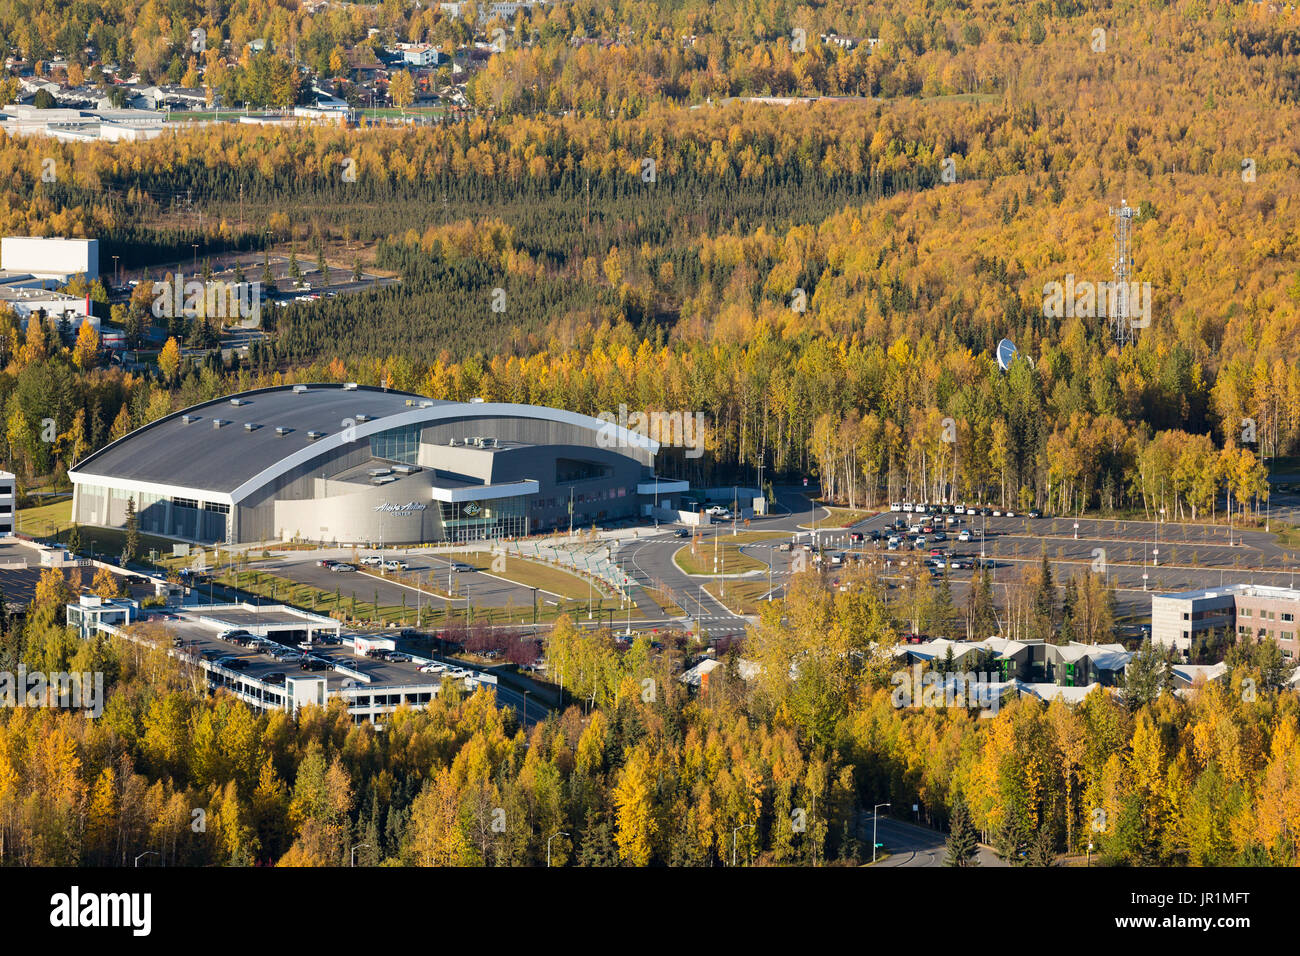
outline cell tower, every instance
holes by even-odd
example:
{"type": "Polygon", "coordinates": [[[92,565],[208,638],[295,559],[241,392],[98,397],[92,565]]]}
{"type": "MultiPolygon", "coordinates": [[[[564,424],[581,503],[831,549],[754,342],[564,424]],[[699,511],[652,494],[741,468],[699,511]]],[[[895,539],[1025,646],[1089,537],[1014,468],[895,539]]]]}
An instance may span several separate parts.
{"type": "Polygon", "coordinates": [[[1110,319],[1115,340],[1121,348],[1136,341],[1136,333],[1131,317],[1129,298],[1129,278],[1133,260],[1130,254],[1130,223],[1140,213],[1127,205],[1127,201],[1121,198],[1121,208],[1109,208],[1109,214],[1115,218],[1113,271],[1116,288],[1112,302],[1116,305],[1110,319]]]}

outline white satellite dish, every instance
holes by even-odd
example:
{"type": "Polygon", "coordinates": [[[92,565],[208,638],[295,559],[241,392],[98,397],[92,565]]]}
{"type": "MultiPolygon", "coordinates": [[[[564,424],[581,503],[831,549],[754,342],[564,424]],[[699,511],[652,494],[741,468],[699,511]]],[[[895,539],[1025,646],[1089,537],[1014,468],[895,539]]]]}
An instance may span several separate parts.
{"type": "Polygon", "coordinates": [[[996,350],[997,360],[1000,368],[1004,371],[1008,370],[1018,353],[1018,350],[1012,341],[1008,339],[1004,339],[999,342],[996,350]]]}

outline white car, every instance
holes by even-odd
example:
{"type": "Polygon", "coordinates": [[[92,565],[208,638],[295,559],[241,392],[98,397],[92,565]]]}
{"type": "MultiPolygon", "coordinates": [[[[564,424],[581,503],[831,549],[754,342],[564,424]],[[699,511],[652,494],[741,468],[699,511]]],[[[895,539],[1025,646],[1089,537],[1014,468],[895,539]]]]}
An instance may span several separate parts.
{"type": "Polygon", "coordinates": [[[902,503],[898,502],[891,502],[888,509],[892,512],[900,512],[903,508],[902,503]]]}
{"type": "Polygon", "coordinates": [[[909,502],[905,502],[902,506],[902,512],[912,513],[915,508],[914,504],[909,502]]]}
{"type": "Polygon", "coordinates": [[[973,539],[969,529],[963,529],[958,536],[958,540],[961,542],[969,542],[973,539]]]}
{"type": "Polygon", "coordinates": [[[912,524],[909,528],[909,534],[918,535],[922,533],[922,526],[919,524],[912,524]]]}
{"type": "Polygon", "coordinates": [[[707,509],[706,513],[711,516],[719,516],[725,514],[727,509],[722,506],[716,505],[707,509]]]}
{"type": "Polygon", "coordinates": [[[417,670],[422,673],[437,673],[446,669],[445,665],[434,662],[421,665],[417,670]]]}
{"type": "Polygon", "coordinates": [[[370,566],[377,566],[382,563],[382,559],[377,555],[368,555],[361,558],[359,563],[370,566]]]}

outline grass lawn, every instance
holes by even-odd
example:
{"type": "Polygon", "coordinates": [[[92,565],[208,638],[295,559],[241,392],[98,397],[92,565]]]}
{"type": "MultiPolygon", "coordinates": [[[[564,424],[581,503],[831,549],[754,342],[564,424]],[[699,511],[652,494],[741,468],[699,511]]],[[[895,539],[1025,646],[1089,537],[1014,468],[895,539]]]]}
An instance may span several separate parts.
{"type": "MultiPolygon", "coordinates": [[[[718,571],[724,574],[739,574],[766,569],[766,564],[741,552],[739,546],[719,540],[717,549],[718,571]]],[[[708,576],[714,575],[714,547],[707,544],[700,544],[697,555],[692,555],[690,546],[684,546],[675,553],[674,562],[685,574],[708,576]]]]}
{"type": "Polygon", "coordinates": [[[505,555],[505,567],[500,570],[493,569],[492,564],[495,556],[488,552],[475,552],[465,556],[464,560],[478,570],[483,571],[527,587],[534,587],[562,598],[586,601],[589,595],[599,597],[601,593],[600,586],[588,583],[585,578],[558,567],[520,557],[512,554],[505,555]]]}
{"type": "Polygon", "coordinates": [[[57,531],[69,529],[71,525],[72,499],[69,497],[56,502],[24,509],[17,512],[16,531],[36,537],[48,537],[54,535],[57,531]]]}
{"type": "MultiPolygon", "coordinates": [[[[217,583],[237,588],[270,601],[287,603],[303,609],[353,622],[431,627],[470,623],[505,624],[532,624],[534,611],[528,605],[487,608],[448,607],[444,602],[426,598],[421,601],[420,622],[415,621],[418,596],[413,591],[405,603],[375,605],[373,600],[374,589],[357,582],[357,586],[347,586],[351,581],[341,584],[337,591],[327,591],[271,573],[252,569],[237,572],[234,576],[224,572],[216,577],[217,583]],[[363,600],[369,594],[372,600],[363,600]]],[[[537,614],[538,623],[551,623],[563,613],[576,619],[586,614],[587,600],[561,600],[552,604],[539,595],[537,614]]],[[[617,600],[601,602],[597,596],[592,603],[593,613],[603,613],[613,606],[615,616],[626,615],[626,611],[619,611],[617,600]]],[[[633,620],[642,616],[633,608],[633,620]]]]}
{"type": "Polygon", "coordinates": [[[686,613],[673,599],[670,593],[665,590],[646,586],[645,593],[661,607],[667,616],[681,616],[686,613]]]}
{"type": "MultiPolygon", "coordinates": [[[[874,510],[853,509],[834,507],[827,507],[830,513],[828,517],[817,522],[817,527],[835,527],[846,528],[880,513],[874,510]]],[[[811,522],[799,525],[803,528],[812,528],[811,522]]]]}
{"type": "Polygon", "coordinates": [[[769,540],[787,540],[791,537],[790,533],[778,531],[750,531],[738,530],[734,535],[725,526],[719,526],[720,540],[727,543],[740,544],[749,544],[769,540]]]}
{"type": "Polygon", "coordinates": [[[1300,549],[1300,527],[1277,521],[1272,521],[1270,530],[1276,533],[1279,545],[1286,548],[1295,549],[1300,549]]]}
{"type": "MultiPolygon", "coordinates": [[[[33,537],[67,543],[71,529],[71,498],[57,502],[20,510],[17,514],[17,531],[33,537]]],[[[93,546],[95,555],[116,559],[125,545],[125,530],[84,525],[79,527],[82,551],[89,555],[93,546]]],[[[146,558],[151,549],[157,550],[160,557],[170,554],[174,541],[141,532],[140,537],[141,557],[146,558]]]]}
{"type": "Polygon", "coordinates": [[[725,587],[719,587],[718,582],[704,585],[705,591],[715,597],[731,611],[738,614],[758,614],[761,603],[767,603],[762,600],[769,590],[766,578],[762,580],[732,581],[725,582],[725,587]]]}

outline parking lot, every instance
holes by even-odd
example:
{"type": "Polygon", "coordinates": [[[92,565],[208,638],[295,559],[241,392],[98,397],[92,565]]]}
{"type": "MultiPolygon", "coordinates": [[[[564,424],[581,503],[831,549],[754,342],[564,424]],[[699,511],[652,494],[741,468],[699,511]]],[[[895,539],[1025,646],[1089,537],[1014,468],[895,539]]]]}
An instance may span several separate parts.
{"type": "MultiPolygon", "coordinates": [[[[529,609],[534,599],[533,589],[491,575],[479,555],[467,562],[465,557],[417,550],[385,553],[384,560],[399,560],[408,565],[403,574],[414,576],[419,586],[399,582],[381,574],[379,568],[353,559],[351,549],[319,550],[306,557],[286,557],[258,565],[258,568],[328,592],[338,591],[344,598],[354,594],[361,601],[372,601],[377,591],[380,604],[391,606],[405,603],[414,611],[418,603],[435,607],[439,612],[449,603],[455,608],[463,608],[468,604],[478,609],[512,607],[517,610],[529,609]],[[356,569],[348,572],[333,571],[318,564],[322,558],[344,563],[356,569]],[[440,596],[453,588],[454,598],[440,596]],[[453,569],[456,564],[469,569],[457,571],[453,569]]],[[[539,605],[548,598],[538,596],[539,605]]],[[[363,551],[362,558],[371,554],[363,551]]]]}

